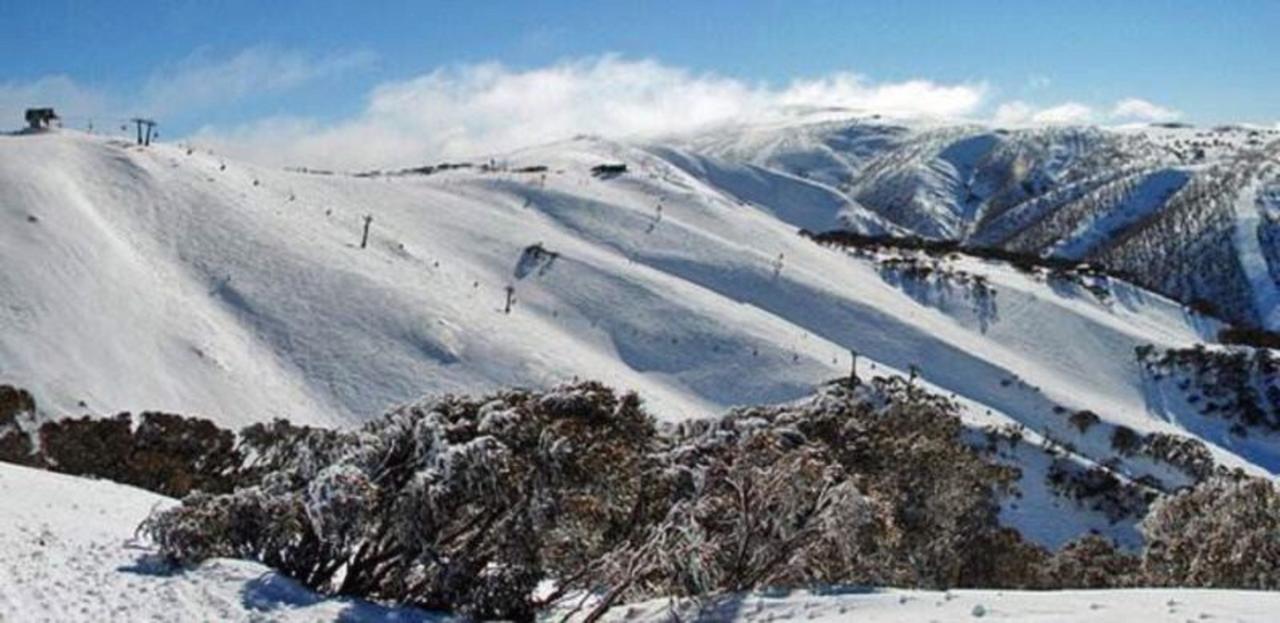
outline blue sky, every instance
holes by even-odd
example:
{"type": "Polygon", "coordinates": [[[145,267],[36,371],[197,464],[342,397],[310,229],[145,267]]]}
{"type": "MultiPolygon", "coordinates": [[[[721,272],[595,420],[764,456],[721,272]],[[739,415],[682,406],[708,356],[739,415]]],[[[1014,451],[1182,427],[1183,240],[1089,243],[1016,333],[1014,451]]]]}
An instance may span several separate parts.
{"type": "MultiPolygon", "coordinates": [[[[661,89],[676,89],[678,102],[708,82],[738,98],[748,91],[753,104],[697,101],[731,116],[775,100],[816,103],[797,96],[796,82],[827,84],[804,92],[866,107],[899,106],[905,99],[875,91],[917,81],[943,90],[922,92],[921,99],[959,97],[964,101],[925,108],[923,112],[1008,121],[1116,122],[1172,118],[1201,123],[1236,121],[1272,124],[1280,120],[1280,2],[1255,0],[1224,2],[1159,1],[1089,2],[952,1],[920,2],[717,1],[575,2],[305,2],[175,1],[155,3],[0,0],[0,114],[42,97],[78,118],[110,119],[140,113],[156,115],[172,136],[234,137],[266,123],[287,128],[291,138],[345,131],[383,107],[378,94],[398,93],[426,77],[437,77],[416,88],[452,92],[448,103],[400,94],[422,106],[463,106],[466,97],[492,96],[513,82],[540,93],[563,80],[521,81],[529,73],[560,67],[588,99],[601,99],[589,81],[605,81],[601,88],[641,107],[661,89]],[[656,84],[613,86],[626,73],[652,74],[656,84]],[[477,87],[477,68],[497,68],[502,74],[477,87]]],[[[491,131],[494,119],[473,120],[450,108],[436,116],[454,119],[449,126],[402,123],[400,129],[468,134],[464,147],[491,147],[476,131],[491,131]]],[[[663,129],[661,123],[646,121],[639,130],[663,129]]]]}

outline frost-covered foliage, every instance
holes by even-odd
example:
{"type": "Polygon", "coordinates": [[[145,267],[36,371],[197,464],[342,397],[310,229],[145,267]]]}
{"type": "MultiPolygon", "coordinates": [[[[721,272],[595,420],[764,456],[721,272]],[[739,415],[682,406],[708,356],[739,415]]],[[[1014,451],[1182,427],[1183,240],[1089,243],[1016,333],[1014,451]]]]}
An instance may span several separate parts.
{"type": "Polygon", "coordinates": [[[1155,505],[1141,527],[1147,542],[1142,564],[1147,580],[1157,585],[1247,588],[1269,590],[1280,589],[1280,493],[1270,481],[1260,479],[1216,477],[1193,488],[1164,499],[1155,505]]]}
{"type": "Polygon", "coordinates": [[[1144,439],[1142,452],[1151,458],[1168,464],[1178,469],[1196,482],[1209,478],[1218,468],[1208,447],[1198,439],[1159,432],[1148,434],[1144,439]]]}
{"type": "Polygon", "coordinates": [[[820,583],[866,583],[929,586],[1032,586],[1045,553],[997,524],[997,493],[1015,478],[1014,470],[990,464],[963,442],[955,405],[896,379],[877,379],[861,387],[829,386],[817,397],[794,405],[740,410],[721,418],[658,428],[633,394],[619,395],[596,383],[581,383],[542,394],[514,390],[482,398],[449,396],[402,408],[354,433],[304,432],[280,437],[290,451],[263,449],[275,469],[257,473],[233,494],[189,496],[182,505],[156,514],[143,526],[168,558],[182,564],[225,555],[260,560],[320,590],[485,616],[529,619],[539,608],[576,591],[600,594],[599,609],[622,599],[820,583]],[[534,590],[546,579],[556,587],[549,596],[534,590]]]}
{"type": "Polygon", "coordinates": [[[1097,589],[1131,586],[1141,584],[1139,557],[1118,550],[1108,539],[1095,535],[1087,535],[1066,545],[1052,556],[1044,567],[1044,582],[1046,586],[1097,589]]]}
{"type": "Polygon", "coordinates": [[[34,452],[34,444],[30,430],[34,425],[36,406],[34,398],[25,390],[7,385],[0,385],[0,460],[23,463],[26,457],[34,452]]]}
{"type": "Polygon", "coordinates": [[[235,475],[241,468],[242,456],[236,447],[236,436],[206,420],[156,412],[146,412],[136,416],[126,413],[108,418],[90,417],[45,421],[38,425],[29,420],[21,427],[0,427],[0,460],[77,475],[89,475],[137,486],[167,495],[183,495],[193,490],[229,491],[235,475]]]}
{"type": "MultiPolygon", "coordinates": [[[[338,437],[338,433],[292,425],[284,420],[249,426],[237,433],[220,428],[210,420],[159,412],[123,413],[104,418],[88,417],[37,420],[33,398],[23,390],[13,390],[7,395],[17,397],[7,404],[22,405],[22,409],[0,419],[0,460],[69,474],[104,478],[171,496],[183,496],[194,491],[225,494],[237,487],[257,482],[263,476],[299,459],[297,441],[306,436],[310,446],[319,446],[338,437]]],[[[5,388],[0,386],[0,410],[4,409],[5,388]]]]}
{"type": "Polygon", "coordinates": [[[154,516],[146,526],[166,555],[179,562],[193,562],[221,554],[259,559],[325,592],[361,595],[431,608],[459,610],[480,617],[529,618],[536,607],[533,590],[543,578],[582,579],[596,562],[639,527],[651,523],[649,503],[660,498],[651,456],[655,440],[653,424],[633,395],[617,396],[599,385],[585,384],[542,395],[512,391],[483,399],[448,397],[403,408],[353,433],[297,436],[290,458],[255,484],[225,496],[190,496],[181,507],[154,516]]]}

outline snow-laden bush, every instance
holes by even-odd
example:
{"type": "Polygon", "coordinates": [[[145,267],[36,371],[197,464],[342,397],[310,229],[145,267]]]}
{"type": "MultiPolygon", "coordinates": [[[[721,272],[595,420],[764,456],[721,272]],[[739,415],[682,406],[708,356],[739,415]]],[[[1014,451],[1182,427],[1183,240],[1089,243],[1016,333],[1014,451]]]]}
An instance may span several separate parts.
{"type": "Polygon", "coordinates": [[[35,428],[36,406],[35,401],[30,393],[22,389],[7,385],[0,385],[0,460],[23,464],[32,464],[35,447],[31,430],[35,428]]]}
{"type": "Polygon", "coordinates": [[[1148,543],[1141,562],[1148,581],[1156,585],[1260,589],[1265,590],[1280,590],[1280,494],[1272,483],[1263,479],[1216,476],[1194,487],[1159,501],[1140,527],[1148,543]]]}
{"type": "Polygon", "coordinates": [[[1112,542],[1098,535],[1087,535],[1065,545],[1048,559],[1044,567],[1044,583],[1046,587],[1062,587],[1096,589],[1132,586],[1139,582],[1139,559],[1134,555],[1117,550],[1112,542]]]}
{"type": "Polygon", "coordinates": [[[646,521],[648,458],[654,440],[653,425],[634,395],[617,396],[601,385],[583,384],[542,396],[524,392],[508,392],[484,399],[448,397],[407,407],[351,433],[318,432],[281,437],[294,447],[285,452],[263,447],[262,455],[278,465],[255,485],[224,496],[189,496],[181,506],[156,514],[144,527],[170,559],[187,564],[222,554],[261,560],[319,590],[464,612],[480,617],[531,618],[538,581],[584,574],[592,564],[646,521]]]}
{"type": "Polygon", "coordinates": [[[233,476],[242,463],[242,455],[237,451],[235,434],[219,428],[210,421],[157,412],[146,412],[136,416],[124,413],[108,418],[85,417],[44,421],[38,425],[30,411],[11,419],[10,426],[0,417],[0,460],[77,475],[87,475],[137,486],[167,495],[184,495],[193,490],[227,492],[232,489],[233,476]]]}
{"type": "Polygon", "coordinates": [[[633,394],[619,395],[596,383],[581,383],[542,394],[514,390],[482,398],[448,396],[403,408],[354,432],[291,429],[252,435],[257,471],[245,469],[241,489],[226,495],[197,494],[149,519],[144,528],[173,562],[192,563],[217,555],[259,559],[319,590],[489,617],[528,619],[545,604],[585,590],[601,596],[601,609],[617,600],[818,583],[853,583],[940,586],[1033,586],[1042,552],[997,525],[996,493],[1016,476],[1010,469],[989,464],[963,442],[955,405],[897,380],[877,379],[858,388],[830,385],[814,399],[788,406],[739,410],[724,417],[658,428],[633,394]],[[551,592],[534,590],[546,580],[551,592]]]}

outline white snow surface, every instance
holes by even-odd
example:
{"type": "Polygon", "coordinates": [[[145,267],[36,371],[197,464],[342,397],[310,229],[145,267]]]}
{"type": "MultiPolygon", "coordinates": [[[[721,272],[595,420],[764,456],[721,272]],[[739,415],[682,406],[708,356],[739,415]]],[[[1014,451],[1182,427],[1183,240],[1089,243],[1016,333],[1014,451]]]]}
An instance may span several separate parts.
{"type": "Polygon", "coordinates": [[[1135,621],[1181,623],[1188,621],[1271,622],[1280,603],[1280,594],[1247,591],[1154,589],[1074,591],[1011,591],[965,590],[942,592],[903,590],[832,589],[816,593],[799,591],[789,593],[734,595],[697,604],[661,600],[614,610],[604,621],[643,621],[647,622],[710,621],[733,623],[788,621],[895,623],[1010,621],[1022,623],[1131,623],[1135,621]]]}
{"type": "Polygon", "coordinates": [[[0,463],[0,600],[0,623],[138,622],[335,621],[349,622],[416,623],[446,619],[419,611],[387,608],[355,600],[323,599],[262,565],[238,560],[211,560],[190,571],[171,571],[155,560],[152,548],[135,537],[135,528],[154,508],[174,503],[170,500],[141,490],[108,482],[83,479],[0,463]]]}
{"type": "Polygon", "coordinates": [[[544,186],[536,174],[448,171],[429,176],[362,178],[258,169],[170,146],[137,147],[71,132],[0,138],[0,327],[0,380],[27,387],[54,412],[148,409],[178,410],[233,425],[278,416],[318,423],[357,421],[430,391],[473,390],[512,384],[543,386],[580,375],[639,390],[662,418],[712,414],[730,405],[796,399],[824,379],[846,373],[848,348],[894,370],[916,362],[935,386],[1004,410],[1020,400],[994,395],[998,375],[1018,374],[1053,398],[1140,421],[1146,418],[1131,356],[1133,344],[1187,345],[1203,332],[1175,303],[1126,286],[1116,302],[1103,303],[1082,292],[1058,291],[1000,266],[976,265],[998,287],[997,312],[979,326],[965,304],[936,293],[908,293],[881,278],[874,265],[810,243],[784,218],[728,194],[756,181],[730,171],[714,186],[642,150],[596,140],[573,141],[512,155],[509,166],[549,165],[544,186]],[[522,251],[536,242],[559,256],[536,272],[522,267],[522,251]],[[627,162],[632,171],[615,179],[595,179],[586,171],[596,163],[627,162]],[[368,249],[358,249],[362,216],[374,216],[368,249]],[[508,284],[516,300],[510,315],[502,312],[508,284]]]}
{"type": "MultiPolygon", "coordinates": [[[[869,260],[817,245],[797,234],[801,227],[872,218],[819,182],[737,165],[675,147],[662,149],[583,138],[502,156],[496,172],[473,166],[420,175],[360,177],[265,169],[170,144],[142,148],[123,141],[65,131],[0,139],[0,381],[30,389],[48,415],[160,410],[207,417],[229,427],[279,417],[312,424],[353,424],[428,393],[483,391],[503,386],[541,387],[585,377],[639,392],[655,415],[666,420],[715,414],[735,405],[789,401],[804,397],[825,380],[847,374],[851,348],[864,374],[900,373],[915,363],[930,387],[962,400],[972,425],[1017,423],[1072,439],[1054,406],[1095,411],[1108,423],[1186,434],[1165,401],[1153,401],[1132,353],[1138,344],[1186,348],[1217,331],[1170,300],[1118,281],[1105,301],[1076,286],[1028,276],[1001,264],[962,258],[951,265],[987,278],[997,296],[981,304],[966,289],[896,281],[869,260]],[[589,170],[602,163],[625,163],[626,174],[600,179],[589,170]],[[364,215],[373,216],[367,249],[359,248],[364,215]],[[505,313],[506,287],[512,287],[514,305],[505,313]],[[544,166],[546,173],[514,170],[544,166]]],[[[1268,472],[1246,452],[1211,446],[1220,462],[1268,472]]],[[[1112,455],[1104,439],[1083,440],[1080,449],[1099,462],[1112,455]]],[[[839,141],[890,141],[894,137],[850,131],[839,141]]]]}
{"type": "MultiPolygon", "coordinates": [[[[126,486],[56,474],[0,463],[0,591],[0,623],[141,622],[272,622],[419,623],[451,620],[443,615],[352,600],[321,597],[256,563],[230,560],[211,560],[191,570],[171,571],[154,561],[152,546],[135,535],[135,526],[155,508],[174,503],[168,499],[126,486]]],[[[778,621],[782,620],[919,622],[987,620],[1045,622],[1093,621],[1102,622],[1211,620],[1216,621],[1272,621],[1280,606],[1280,593],[1196,590],[1135,590],[1038,592],[964,590],[945,593],[913,590],[832,588],[817,593],[804,591],[726,596],[698,603],[659,600],[615,608],[606,621],[778,621]]],[[[545,620],[559,621],[561,612],[552,612],[545,620]]]]}
{"type": "Polygon", "coordinates": [[[1276,195],[1264,192],[1266,187],[1261,179],[1255,179],[1239,193],[1233,207],[1237,215],[1234,225],[1233,236],[1239,262],[1252,289],[1255,309],[1265,327],[1280,327],[1280,288],[1272,274],[1262,247],[1261,226],[1267,219],[1263,217],[1277,210],[1275,199],[1276,195]]]}

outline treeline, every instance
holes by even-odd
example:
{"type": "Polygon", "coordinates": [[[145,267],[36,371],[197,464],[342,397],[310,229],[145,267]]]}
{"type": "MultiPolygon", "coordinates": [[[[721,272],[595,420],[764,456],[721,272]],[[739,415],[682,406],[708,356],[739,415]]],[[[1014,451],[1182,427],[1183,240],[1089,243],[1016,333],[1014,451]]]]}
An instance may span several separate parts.
{"type": "MultiPolygon", "coordinates": [[[[922,238],[915,236],[867,235],[841,230],[816,233],[801,229],[801,235],[827,246],[861,250],[891,249],[921,252],[936,258],[957,254],[1007,263],[1023,273],[1034,273],[1041,269],[1053,275],[1069,277],[1089,276],[1120,279],[1138,284],[1145,283],[1133,274],[1091,263],[1059,257],[1046,257],[1033,253],[996,247],[970,246],[955,240],[922,238]]],[[[1261,328],[1229,324],[1218,332],[1218,341],[1224,344],[1244,345],[1259,348],[1280,349],[1280,333],[1261,328]]],[[[1184,303],[1194,313],[1219,319],[1229,318],[1228,314],[1212,303],[1202,298],[1193,298],[1184,303]]],[[[1097,294],[1106,298],[1096,287],[1085,285],[1097,294]]]]}
{"type": "Polygon", "coordinates": [[[0,461],[69,474],[107,479],[178,498],[197,490],[209,493],[229,493],[292,460],[296,440],[304,436],[314,438],[336,433],[292,425],[284,420],[252,425],[235,432],[223,429],[209,420],[160,412],[124,413],[102,419],[88,416],[35,423],[35,398],[23,390],[0,384],[0,461]]]}
{"type": "Polygon", "coordinates": [[[802,230],[801,234],[821,244],[849,248],[867,249],[884,248],[919,251],[937,257],[953,254],[962,254],[983,259],[1005,262],[1023,272],[1034,272],[1038,269],[1053,271],[1068,271],[1086,275],[1126,278],[1122,273],[1106,270],[1098,266],[1075,260],[1057,257],[1045,257],[1032,253],[1011,250],[995,247],[969,246],[955,240],[925,238],[913,236],[867,235],[840,230],[817,233],[802,230]]]}

